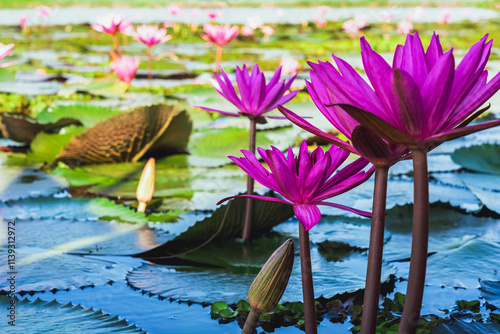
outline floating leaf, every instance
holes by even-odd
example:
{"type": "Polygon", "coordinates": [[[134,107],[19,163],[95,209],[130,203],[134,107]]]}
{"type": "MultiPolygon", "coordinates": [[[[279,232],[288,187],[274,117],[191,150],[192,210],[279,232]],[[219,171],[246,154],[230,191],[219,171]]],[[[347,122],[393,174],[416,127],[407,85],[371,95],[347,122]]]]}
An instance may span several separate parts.
{"type": "MultiPolygon", "coordinates": [[[[38,298],[32,302],[27,299],[19,300],[15,298],[17,315],[23,315],[17,317],[14,323],[16,333],[62,334],[73,333],[80,333],[83,328],[86,332],[96,334],[107,334],[111,332],[119,332],[124,334],[131,333],[146,333],[135,325],[127,323],[127,320],[107,314],[100,310],[88,309],[79,305],[75,305],[70,303],[63,305],[54,300],[49,302],[43,301],[38,298]]],[[[0,296],[0,307],[4,310],[11,305],[12,298],[4,296],[0,296]]],[[[2,327],[7,330],[9,326],[6,322],[2,327]]],[[[5,322],[10,321],[5,318],[5,322]]]]}
{"type": "Polygon", "coordinates": [[[151,149],[155,151],[161,150],[164,154],[177,152],[181,144],[185,143],[190,131],[179,139],[168,137],[172,141],[165,141],[160,137],[169,135],[167,129],[173,120],[178,128],[182,122],[189,130],[192,125],[185,125],[189,120],[184,111],[179,110],[176,106],[162,105],[151,106],[139,108],[131,112],[118,115],[99,123],[82,134],[72,139],[60,154],[58,160],[72,166],[79,165],[124,162],[135,162],[142,158],[151,149]]]}
{"type": "Polygon", "coordinates": [[[500,281],[494,281],[482,280],[480,281],[481,289],[481,296],[485,299],[488,304],[493,306],[495,308],[500,308],[500,281]]]}
{"type": "Polygon", "coordinates": [[[73,125],[65,128],[58,134],[39,133],[35,139],[31,142],[30,151],[27,156],[28,160],[42,162],[50,162],[54,161],[63,149],[70,141],[74,137],[80,134],[84,131],[84,127],[78,127],[73,125]]]}
{"type": "Polygon", "coordinates": [[[480,200],[482,204],[488,208],[488,209],[497,213],[500,213],[500,192],[494,192],[478,188],[472,186],[468,186],[468,189],[480,200]]]}
{"type": "MultiPolygon", "coordinates": [[[[91,286],[103,285],[113,281],[121,280],[129,268],[129,266],[115,262],[98,258],[90,258],[74,255],[68,255],[58,251],[51,251],[39,248],[23,247],[16,248],[16,259],[15,270],[20,274],[16,276],[16,292],[44,291],[74,289],[91,286]]],[[[0,271],[0,291],[5,292],[10,291],[10,285],[7,279],[9,275],[7,270],[0,271]]],[[[0,251],[1,258],[0,261],[0,267],[6,268],[7,264],[7,250],[3,247],[0,251]]]]}
{"type": "Polygon", "coordinates": [[[38,122],[41,124],[53,123],[65,118],[78,119],[84,127],[91,127],[98,123],[107,119],[123,113],[123,111],[116,109],[98,106],[90,105],[74,104],[76,105],[60,105],[53,107],[51,107],[41,112],[37,117],[38,122]]]}
{"type": "Polygon", "coordinates": [[[460,148],[454,151],[451,157],[454,162],[466,168],[474,171],[500,174],[500,144],[483,144],[474,146],[460,148]]]}

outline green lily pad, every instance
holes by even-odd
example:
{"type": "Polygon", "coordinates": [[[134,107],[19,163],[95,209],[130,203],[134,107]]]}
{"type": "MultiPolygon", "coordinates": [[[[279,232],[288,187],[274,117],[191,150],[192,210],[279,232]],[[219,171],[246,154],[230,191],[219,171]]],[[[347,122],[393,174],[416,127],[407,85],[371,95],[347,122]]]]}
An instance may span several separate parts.
{"type": "Polygon", "coordinates": [[[146,223],[147,219],[145,215],[125,206],[116,204],[111,200],[104,198],[97,198],[93,199],[85,198],[70,198],[38,197],[21,200],[9,201],[0,204],[0,213],[3,218],[12,220],[21,219],[55,218],[62,219],[93,220],[103,219],[104,220],[114,220],[132,223],[146,223]]]}
{"type": "Polygon", "coordinates": [[[32,302],[27,299],[18,300],[10,298],[6,296],[0,296],[0,308],[5,309],[11,305],[11,300],[15,301],[17,317],[14,323],[16,327],[11,327],[7,324],[8,318],[4,319],[6,323],[3,327],[6,330],[15,329],[15,333],[37,333],[58,334],[77,333],[84,329],[87,333],[103,334],[107,334],[111,332],[130,333],[146,333],[135,325],[131,324],[126,320],[105,313],[101,310],[88,309],[78,305],[70,304],[61,304],[54,300],[49,302],[43,301],[38,298],[32,302]]]}
{"type": "Polygon", "coordinates": [[[163,231],[150,228],[145,225],[134,225],[115,222],[65,219],[49,219],[15,220],[16,235],[16,247],[33,247],[75,254],[125,255],[145,251],[156,247],[173,238],[173,235],[163,231]]]}
{"type": "Polygon", "coordinates": [[[489,174],[483,173],[473,173],[464,171],[459,173],[455,173],[433,174],[433,178],[437,180],[440,183],[452,186],[454,187],[466,189],[471,186],[476,188],[487,189],[495,191],[500,191],[500,175],[489,174]]]}
{"type": "Polygon", "coordinates": [[[74,104],[76,105],[60,105],[53,107],[51,107],[41,112],[37,117],[38,122],[41,124],[54,123],[63,118],[70,118],[79,120],[83,125],[85,127],[91,127],[104,120],[123,113],[122,110],[103,107],[90,105],[74,104]]]}
{"type": "Polygon", "coordinates": [[[70,141],[74,137],[80,134],[84,131],[83,127],[71,125],[63,129],[58,134],[39,133],[31,143],[30,147],[30,151],[27,156],[28,160],[40,162],[51,162],[55,160],[64,148],[70,141]]]}
{"type": "Polygon", "coordinates": [[[485,299],[487,303],[495,308],[500,308],[500,281],[498,281],[480,280],[481,290],[481,296],[485,299]]]}
{"type": "Polygon", "coordinates": [[[484,144],[480,145],[465,147],[455,150],[451,156],[454,162],[470,170],[481,172],[500,174],[500,144],[484,144]]]}
{"type": "MultiPolygon", "coordinates": [[[[19,274],[16,277],[16,292],[44,291],[74,289],[91,286],[102,285],[122,279],[129,269],[128,266],[111,261],[97,258],[90,258],[74,255],[63,254],[62,252],[29,247],[16,247],[16,261],[14,270],[19,274]]],[[[0,291],[4,293],[10,291],[10,285],[8,281],[9,275],[8,271],[2,271],[0,274],[0,291]]],[[[7,248],[0,248],[0,267],[7,268],[7,248]]]]}
{"type": "Polygon", "coordinates": [[[480,200],[482,204],[488,208],[488,209],[497,213],[500,213],[500,192],[495,192],[482,189],[470,186],[468,186],[468,190],[469,188],[473,194],[480,200]]]}
{"type": "Polygon", "coordinates": [[[473,321],[469,323],[464,322],[459,320],[455,320],[450,324],[441,323],[431,329],[431,334],[455,334],[459,333],[476,334],[496,334],[500,332],[500,325],[495,323],[484,323],[473,321]]]}

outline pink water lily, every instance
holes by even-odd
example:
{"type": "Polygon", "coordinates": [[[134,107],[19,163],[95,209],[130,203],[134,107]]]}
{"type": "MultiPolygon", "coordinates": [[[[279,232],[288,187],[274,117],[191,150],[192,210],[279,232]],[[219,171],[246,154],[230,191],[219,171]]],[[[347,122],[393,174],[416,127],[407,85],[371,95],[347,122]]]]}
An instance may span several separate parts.
{"type": "Polygon", "coordinates": [[[157,25],[141,25],[136,28],[136,32],[132,32],[132,37],[136,40],[141,42],[150,47],[154,45],[166,42],[170,40],[172,36],[166,34],[166,30],[163,28],[159,29],[157,25]]]}
{"type": "Polygon", "coordinates": [[[129,84],[134,79],[137,69],[139,65],[139,60],[135,58],[127,56],[122,56],[110,64],[110,67],[116,74],[124,83],[129,84]]]}
{"type": "Polygon", "coordinates": [[[131,21],[125,19],[119,14],[110,13],[102,16],[97,19],[95,24],[91,24],[91,28],[99,32],[114,36],[118,33],[122,33],[126,31],[131,28],[131,21]]]}
{"type": "Polygon", "coordinates": [[[216,81],[213,85],[217,92],[236,107],[239,111],[235,112],[224,111],[200,106],[198,107],[208,111],[216,112],[232,116],[245,116],[255,118],[259,118],[264,114],[276,108],[278,104],[285,104],[297,95],[298,91],[293,91],[285,95],[296,76],[294,76],[288,80],[284,80],[280,81],[281,71],[281,67],[276,71],[270,81],[266,85],[266,81],[263,71],[262,73],[256,63],[250,73],[245,65],[242,68],[236,67],[236,80],[241,97],[238,96],[234,87],[229,78],[222,68],[221,75],[215,74],[216,81]]]}
{"type": "Polygon", "coordinates": [[[221,25],[207,23],[203,25],[204,32],[201,36],[203,39],[217,46],[221,47],[225,45],[230,42],[233,38],[237,36],[239,32],[239,28],[235,25],[236,26],[230,26],[229,24],[221,25]]]}
{"type": "Polygon", "coordinates": [[[282,68],[282,73],[285,75],[295,75],[301,67],[300,63],[295,59],[289,56],[283,56],[280,60],[280,65],[282,68]]]}
{"type": "Polygon", "coordinates": [[[338,73],[332,66],[311,64],[316,73],[329,89],[341,97],[337,103],[345,103],[341,106],[353,117],[376,133],[390,142],[413,147],[425,147],[430,150],[443,142],[498,125],[500,120],[496,120],[466,127],[486,109],[476,110],[500,89],[500,74],[497,74],[487,83],[488,72],[485,68],[492,46],[492,40],[487,42],[487,34],[478,43],[474,44],[456,68],[452,49],[444,54],[438,35],[434,34],[426,52],[417,33],[408,35],[404,46],[398,45],[395,53],[392,67],[378,54],[372,50],[365,38],[361,38],[362,57],[365,70],[373,89],[367,84],[355,79],[352,73],[338,73]]]}
{"type": "Polygon", "coordinates": [[[269,171],[263,167],[254,154],[246,150],[242,150],[244,157],[238,158],[230,156],[232,160],[250,176],[264,186],[275,191],[284,197],[284,199],[255,195],[244,195],[229,197],[221,200],[219,204],[231,198],[238,197],[249,197],[257,199],[284,203],[292,205],[296,216],[307,231],[319,222],[321,215],[318,205],[329,206],[352,212],[364,216],[371,216],[371,213],[359,210],[335,203],[325,202],[325,200],[349,191],[364,182],[372,175],[373,169],[366,172],[361,170],[368,165],[368,161],[362,158],[356,160],[334,174],[336,170],[349,157],[349,152],[332,145],[325,153],[321,147],[316,148],[312,153],[308,152],[307,144],[304,140],[301,144],[298,156],[295,156],[291,148],[289,148],[287,158],[276,146],[269,150],[258,148],[259,154],[269,167],[269,171]]]}
{"type": "MultiPolygon", "coordinates": [[[[7,45],[0,43],[0,60],[7,56],[15,46],[14,44],[9,44],[7,45]]],[[[15,64],[19,62],[17,61],[10,61],[12,62],[8,62],[0,64],[0,68],[4,68],[15,64]]]]}

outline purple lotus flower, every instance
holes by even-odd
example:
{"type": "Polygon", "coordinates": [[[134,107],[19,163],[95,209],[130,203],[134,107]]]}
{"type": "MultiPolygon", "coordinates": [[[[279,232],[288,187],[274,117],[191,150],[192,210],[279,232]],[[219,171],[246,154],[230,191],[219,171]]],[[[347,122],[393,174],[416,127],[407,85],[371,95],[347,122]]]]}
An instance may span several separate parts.
{"type": "Polygon", "coordinates": [[[429,46],[425,52],[417,32],[413,35],[408,35],[404,46],[398,45],[395,53],[392,67],[378,54],[373,50],[363,36],[361,42],[363,65],[373,89],[356,74],[345,62],[334,56],[335,61],[341,73],[330,64],[322,62],[310,64],[316,74],[334,96],[336,103],[362,124],[390,142],[405,145],[412,148],[423,147],[429,150],[443,142],[498,125],[500,120],[465,127],[488,108],[475,111],[500,89],[500,77],[499,73],[487,83],[488,72],[484,69],[488,59],[493,41],[487,41],[488,34],[471,48],[456,68],[452,50],[444,53],[437,34],[433,35],[429,46]]]}
{"type": "Polygon", "coordinates": [[[356,213],[365,216],[372,216],[369,212],[362,211],[338,204],[323,201],[349,191],[367,180],[372,174],[373,168],[366,172],[361,170],[369,163],[365,159],[359,158],[334,174],[335,170],[347,159],[350,153],[333,145],[326,153],[320,146],[309,155],[307,144],[302,141],[298,157],[294,156],[292,149],[288,149],[288,158],[278,149],[274,147],[270,150],[258,149],[259,154],[268,165],[270,170],[263,167],[254,154],[246,150],[241,150],[245,157],[239,158],[229,156],[232,160],[250,176],[258,182],[282,195],[285,199],[281,199],[255,195],[242,195],[229,197],[221,200],[218,204],[235,197],[249,197],[257,199],[284,203],[293,205],[295,214],[304,227],[306,231],[316,225],[322,216],[317,205],[325,205],[356,213]]]}
{"type": "Polygon", "coordinates": [[[295,78],[295,75],[287,81],[285,80],[280,81],[281,67],[276,71],[271,80],[267,84],[264,75],[260,70],[257,64],[255,64],[250,74],[245,65],[242,68],[236,67],[236,80],[241,97],[238,96],[234,87],[226,73],[221,68],[221,75],[215,74],[217,83],[213,83],[214,88],[227,100],[237,108],[239,112],[231,112],[199,106],[198,107],[207,111],[211,111],[233,116],[244,116],[258,118],[264,114],[276,108],[278,104],[285,104],[297,95],[298,91],[291,92],[285,95],[295,78]]]}

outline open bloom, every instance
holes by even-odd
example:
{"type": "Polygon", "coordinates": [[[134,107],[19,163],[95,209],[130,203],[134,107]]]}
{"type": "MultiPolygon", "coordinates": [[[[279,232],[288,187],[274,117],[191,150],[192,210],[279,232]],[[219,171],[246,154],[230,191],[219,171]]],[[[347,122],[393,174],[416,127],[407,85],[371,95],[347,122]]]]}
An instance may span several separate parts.
{"type": "Polygon", "coordinates": [[[280,65],[282,68],[282,73],[285,75],[295,75],[301,67],[300,63],[295,59],[291,57],[287,56],[283,56],[280,61],[280,65]]]}
{"type": "Polygon", "coordinates": [[[351,190],[365,181],[371,176],[373,169],[366,172],[361,170],[369,164],[365,159],[359,158],[334,174],[335,170],[348,158],[349,152],[332,145],[328,151],[324,152],[322,148],[318,147],[310,155],[306,142],[302,141],[298,156],[294,156],[293,151],[289,148],[287,158],[281,151],[274,147],[268,151],[258,147],[259,154],[268,165],[270,170],[263,167],[253,153],[242,149],[244,157],[238,158],[230,156],[230,158],[251,177],[266,187],[275,191],[284,197],[284,199],[255,195],[240,195],[223,199],[218,204],[235,197],[251,197],[257,199],[284,203],[292,205],[296,216],[307,231],[319,222],[321,215],[317,205],[330,206],[365,216],[370,216],[370,213],[334,203],[323,201],[351,190]]]}
{"type": "Polygon", "coordinates": [[[160,29],[155,25],[141,25],[136,28],[136,32],[132,32],[132,37],[136,40],[141,42],[145,44],[149,47],[154,46],[152,45],[163,43],[168,41],[173,37],[170,35],[166,35],[166,29],[162,28],[160,29]]]}
{"type": "Polygon", "coordinates": [[[237,36],[239,32],[239,28],[236,26],[232,26],[232,28],[229,24],[223,25],[219,25],[207,23],[203,25],[205,33],[200,36],[207,41],[220,47],[225,45],[230,42],[233,38],[237,36]]]}
{"type": "Polygon", "coordinates": [[[102,32],[109,35],[115,35],[120,32],[121,34],[131,28],[131,21],[124,19],[122,15],[117,14],[109,13],[98,18],[96,23],[91,25],[91,28],[99,32],[102,32]]]}
{"type": "Polygon", "coordinates": [[[411,21],[407,21],[405,20],[406,21],[401,21],[397,23],[397,30],[400,34],[405,35],[410,34],[413,30],[413,25],[411,21]]]}
{"type": "Polygon", "coordinates": [[[170,4],[166,6],[166,7],[170,14],[174,16],[182,16],[183,11],[181,6],[177,4],[170,4]]]}
{"type": "Polygon", "coordinates": [[[139,64],[139,60],[135,58],[126,56],[122,56],[110,64],[110,67],[124,83],[129,84],[134,78],[139,64]]]}
{"type": "MultiPolygon", "coordinates": [[[[14,44],[11,44],[5,45],[1,43],[0,44],[0,59],[2,59],[8,55],[14,47],[14,44]]],[[[9,62],[0,64],[0,68],[4,68],[15,64],[18,62],[16,61],[11,61],[13,62],[9,62]]]]}
{"type": "Polygon", "coordinates": [[[212,82],[214,87],[224,98],[237,107],[238,112],[231,112],[208,108],[199,106],[199,108],[209,111],[217,112],[228,115],[234,116],[261,117],[263,114],[276,108],[277,104],[283,104],[294,98],[299,91],[294,91],[284,95],[290,87],[295,77],[295,75],[287,81],[285,80],[280,81],[281,66],[275,73],[267,85],[264,75],[260,70],[256,63],[251,72],[247,70],[246,66],[236,68],[236,79],[241,98],[238,96],[234,87],[226,73],[221,68],[221,75],[215,73],[216,82],[212,82]]]}
{"type": "Polygon", "coordinates": [[[350,68],[338,65],[342,75],[332,66],[325,63],[311,65],[318,76],[333,94],[338,97],[337,103],[342,103],[341,107],[359,122],[390,142],[410,147],[432,149],[444,141],[450,140],[500,124],[500,119],[465,127],[487,109],[476,110],[500,89],[500,73],[487,82],[488,73],[485,69],[492,45],[492,41],[487,41],[487,35],[473,45],[456,68],[452,50],[444,53],[438,37],[435,33],[426,52],[423,47],[417,32],[414,35],[408,35],[404,46],[397,45],[392,67],[378,54],[373,50],[365,39],[361,37],[361,44],[363,65],[372,87],[366,83],[350,68]]]}

